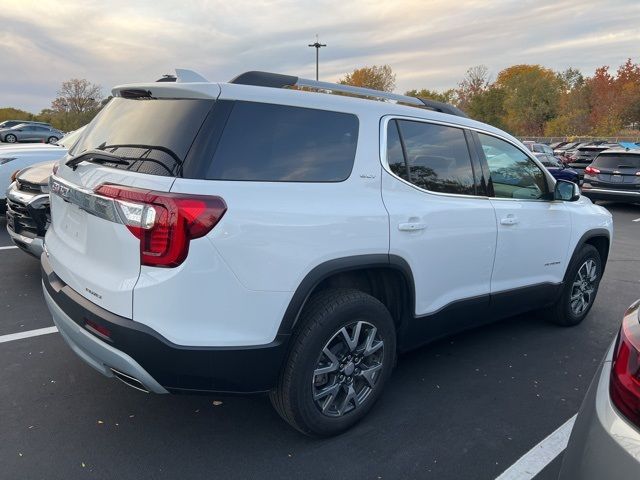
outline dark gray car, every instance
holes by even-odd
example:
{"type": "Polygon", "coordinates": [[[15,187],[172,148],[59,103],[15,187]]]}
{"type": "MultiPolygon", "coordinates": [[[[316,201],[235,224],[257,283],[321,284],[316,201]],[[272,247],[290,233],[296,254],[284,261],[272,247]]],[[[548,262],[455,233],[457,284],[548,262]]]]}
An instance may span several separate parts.
{"type": "Polygon", "coordinates": [[[584,182],[582,186],[582,193],[593,201],[600,200],[607,200],[632,203],[640,202],[640,149],[629,149],[618,148],[602,151],[584,171],[584,182]]]}
{"type": "Polygon", "coordinates": [[[8,143],[27,142],[37,142],[56,143],[64,134],[60,131],[50,126],[30,123],[23,123],[7,129],[0,130],[0,141],[8,143]]]}

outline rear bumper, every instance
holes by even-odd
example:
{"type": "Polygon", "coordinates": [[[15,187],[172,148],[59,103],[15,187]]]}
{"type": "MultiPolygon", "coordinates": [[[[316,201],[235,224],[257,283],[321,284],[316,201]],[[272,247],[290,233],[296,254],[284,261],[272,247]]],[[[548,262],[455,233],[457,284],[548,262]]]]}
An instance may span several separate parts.
{"type": "Polygon", "coordinates": [[[605,200],[623,202],[640,202],[640,191],[617,190],[613,189],[597,188],[590,188],[583,185],[582,190],[582,194],[593,200],[605,200]]]}
{"type": "Polygon", "coordinates": [[[41,257],[43,286],[46,300],[55,322],[68,344],[84,360],[106,376],[114,376],[111,368],[134,378],[144,385],[145,389],[156,393],[177,392],[210,392],[250,394],[266,392],[274,388],[286,353],[288,335],[278,335],[274,341],[266,345],[239,347],[200,347],[182,346],[174,344],[147,326],[104,310],[83,297],[63,282],[53,271],[45,253],[41,257]],[[110,331],[109,339],[99,337],[86,328],[86,320],[110,331]]]}
{"type": "Polygon", "coordinates": [[[590,480],[625,480],[633,478],[640,478],[640,432],[628,423],[617,411],[610,401],[609,386],[612,348],[610,349],[605,360],[596,374],[583,403],[577,418],[564,456],[559,480],[571,480],[575,479],[590,480]]]}

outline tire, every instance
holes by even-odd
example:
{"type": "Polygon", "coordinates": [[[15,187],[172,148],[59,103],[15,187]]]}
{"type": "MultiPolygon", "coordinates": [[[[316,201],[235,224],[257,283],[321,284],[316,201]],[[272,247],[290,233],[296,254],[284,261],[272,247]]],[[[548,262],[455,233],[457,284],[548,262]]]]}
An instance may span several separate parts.
{"type": "Polygon", "coordinates": [[[589,312],[595,300],[602,275],[602,264],[598,250],[592,245],[586,244],[581,247],[570,263],[562,293],[559,299],[548,311],[550,321],[561,326],[575,326],[582,322],[589,312]],[[590,270],[595,267],[595,271],[590,270]]]}
{"type": "Polygon", "coordinates": [[[47,143],[51,144],[56,142],[60,139],[56,138],[58,137],[52,136],[48,138],[47,143]]]}
{"type": "Polygon", "coordinates": [[[300,432],[313,436],[332,436],[347,430],[366,415],[379,397],[392,371],[396,353],[396,334],[393,319],[384,305],[375,298],[360,291],[351,289],[329,289],[312,296],[303,310],[300,320],[300,327],[291,340],[291,348],[276,388],[270,395],[273,406],[283,419],[300,432]],[[344,333],[348,336],[352,346],[350,347],[344,333]],[[328,350],[331,356],[324,354],[328,350]]]}
{"type": "Polygon", "coordinates": [[[7,134],[4,139],[5,142],[8,143],[16,143],[17,139],[16,135],[12,134],[7,134]]]}

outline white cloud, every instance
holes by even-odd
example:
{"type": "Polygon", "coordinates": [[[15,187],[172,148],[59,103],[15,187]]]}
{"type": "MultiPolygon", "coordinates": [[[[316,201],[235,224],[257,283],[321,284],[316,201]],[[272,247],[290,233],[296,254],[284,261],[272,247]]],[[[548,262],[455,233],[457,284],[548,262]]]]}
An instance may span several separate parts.
{"type": "Polygon", "coordinates": [[[210,1],[85,1],[23,0],[3,3],[0,13],[0,43],[3,53],[0,75],[0,106],[15,106],[34,111],[47,107],[62,81],[76,76],[103,85],[106,94],[114,84],[153,80],[177,67],[193,68],[213,80],[227,80],[243,71],[260,69],[311,77],[315,74],[314,51],[307,47],[317,32],[327,47],[321,50],[321,77],[332,82],[359,65],[390,64],[397,75],[397,90],[420,88],[442,89],[455,86],[469,66],[485,63],[494,75],[504,67],[519,63],[539,63],[558,70],[572,65],[589,74],[602,64],[617,66],[636,54],[640,33],[640,3],[636,0],[616,0],[604,3],[593,0],[502,0],[489,2],[474,0],[391,1],[308,0],[210,1]]]}

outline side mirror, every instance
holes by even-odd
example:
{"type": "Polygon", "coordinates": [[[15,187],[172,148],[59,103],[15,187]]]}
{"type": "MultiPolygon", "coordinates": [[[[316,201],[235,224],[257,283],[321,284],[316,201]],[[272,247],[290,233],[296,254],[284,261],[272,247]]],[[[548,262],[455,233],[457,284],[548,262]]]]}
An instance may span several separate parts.
{"type": "Polygon", "coordinates": [[[554,190],[554,200],[568,201],[571,202],[578,200],[580,197],[580,191],[579,187],[575,183],[564,180],[557,180],[554,190]]]}

